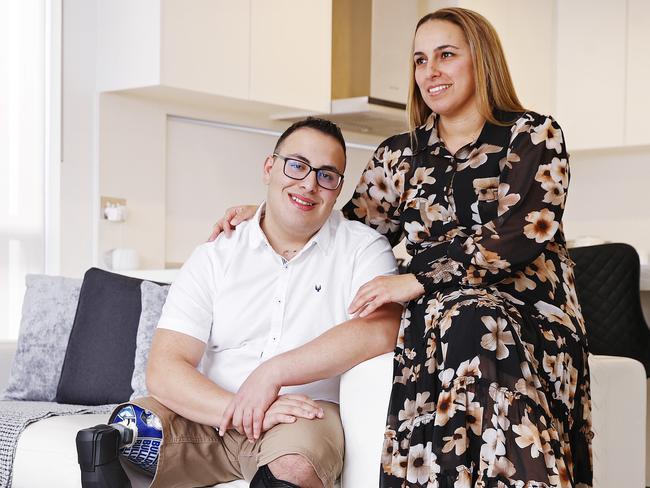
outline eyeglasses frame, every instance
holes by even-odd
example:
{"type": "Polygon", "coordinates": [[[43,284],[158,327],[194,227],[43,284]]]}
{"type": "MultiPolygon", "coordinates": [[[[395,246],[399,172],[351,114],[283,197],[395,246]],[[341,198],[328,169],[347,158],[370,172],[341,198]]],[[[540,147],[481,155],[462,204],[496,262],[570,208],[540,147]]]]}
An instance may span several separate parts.
{"type": "Polygon", "coordinates": [[[321,185],[319,181],[317,176],[316,181],[317,185],[322,188],[326,190],[334,191],[338,189],[341,185],[344,179],[344,175],[332,169],[326,168],[316,168],[311,165],[308,161],[300,158],[294,157],[284,156],[278,153],[273,153],[273,157],[276,157],[280,159],[284,162],[283,167],[283,171],[284,175],[291,179],[298,181],[301,181],[307,178],[312,172],[316,172],[318,175],[318,171],[327,171],[336,174],[339,178],[338,185],[334,188],[328,188],[321,185]],[[297,178],[293,176],[288,175],[286,171],[286,165],[288,160],[298,161],[308,166],[309,170],[303,178],[297,178]]]}

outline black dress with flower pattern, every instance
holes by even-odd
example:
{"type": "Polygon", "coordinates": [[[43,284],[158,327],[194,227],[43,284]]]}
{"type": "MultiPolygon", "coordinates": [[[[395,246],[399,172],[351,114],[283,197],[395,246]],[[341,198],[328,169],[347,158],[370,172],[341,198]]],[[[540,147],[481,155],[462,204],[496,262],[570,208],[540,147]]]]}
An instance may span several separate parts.
{"type": "Polygon", "coordinates": [[[588,487],[592,485],[590,387],[584,324],[574,288],[573,264],[567,252],[561,221],[569,179],[568,159],[560,126],[550,117],[528,112],[494,114],[506,126],[486,123],[477,139],[451,155],[438,137],[434,115],[413,133],[390,137],[376,150],[344,212],[348,218],[362,221],[386,235],[394,246],[405,236],[411,260],[408,268],[425,287],[425,295],[406,306],[395,353],[394,377],[382,455],[381,487],[467,488],[472,487],[588,487]]]}

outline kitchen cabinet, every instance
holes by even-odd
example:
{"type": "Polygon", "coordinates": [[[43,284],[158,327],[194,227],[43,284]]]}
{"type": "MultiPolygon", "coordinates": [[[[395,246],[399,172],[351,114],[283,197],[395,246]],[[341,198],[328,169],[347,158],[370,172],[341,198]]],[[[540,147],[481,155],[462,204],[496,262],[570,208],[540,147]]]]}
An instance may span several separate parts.
{"type": "Polygon", "coordinates": [[[98,65],[98,91],[114,91],[145,87],[165,86],[216,95],[239,98],[248,98],[249,90],[250,13],[250,0],[193,0],[189,2],[178,0],[109,0],[99,2],[98,65]]]}
{"type": "Polygon", "coordinates": [[[646,0],[627,0],[627,67],[625,141],[626,145],[650,145],[650,130],[648,126],[647,118],[650,113],[650,96],[648,96],[648,88],[650,84],[650,3],[646,0]]]}
{"type": "Polygon", "coordinates": [[[499,35],[516,91],[523,105],[528,109],[547,114],[554,112],[555,54],[553,38],[555,15],[555,1],[519,0],[463,0],[458,2],[458,6],[476,11],[488,19],[499,35]]]}
{"type": "Polygon", "coordinates": [[[556,104],[555,114],[563,128],[569,149],[590,149],[620,146],[624,144],[624,134],[626,115],[626,17],[625,2],[613,2],[609,0],[573,0],[569,2],[558,1],[556,104]]]}
{"type": "Polygon", "coordinates": [[[250,96],[252,100],[304,109],[324,112],[328,111],[331,98],[332,58],[332,0],[251,0],[251,35],[250,64],[251,69],[250,96]]]}
{"type": "Polygon", "coordinates": [[[117,91],[145,87],[170,87],[182,92],[227,97],[239,104],[263,106],[275,118],[290,120],[305,113],[328,113],[350,127],[375,117],[374,127],[391,117],[403,118],[403,111],[373,112],[376,102],[395,106],[407,102],[411,42],[417,20],[424,14],[441,7],[458,6],[478,11],[493,23],[501,39],[515,87],[525,108],[554,115],[564,130],[569,151],[650,144],[650,134],[644,119],[650,108],[646,87],[650,85],[650,3],[646,0],[611,1],[607,0],[399,0],[222,0],[107,0],[100,2],[98,83],[99,91],[117,91]],[[357,105],[338,103],[363,98],[370,103],[368,109],[349,109],[357,105]]]}

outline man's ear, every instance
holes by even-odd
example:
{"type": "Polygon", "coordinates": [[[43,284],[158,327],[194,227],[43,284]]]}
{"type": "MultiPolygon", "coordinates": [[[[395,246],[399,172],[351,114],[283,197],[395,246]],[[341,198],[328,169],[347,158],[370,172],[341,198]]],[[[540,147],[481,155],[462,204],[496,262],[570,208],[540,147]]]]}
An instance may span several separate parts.
{"type": "Polygon", "coordinates": [[[274,163],[274,156],[270,155],[266,157],[266,158],[263,165],[263,181],[266,186],[270,183],[271,173],[272,168],[274,163]]]}

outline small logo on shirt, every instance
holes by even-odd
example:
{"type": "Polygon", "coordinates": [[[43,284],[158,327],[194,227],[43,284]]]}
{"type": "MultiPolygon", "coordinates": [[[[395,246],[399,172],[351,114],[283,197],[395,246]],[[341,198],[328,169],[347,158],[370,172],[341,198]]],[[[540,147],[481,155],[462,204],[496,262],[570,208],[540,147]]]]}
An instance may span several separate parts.
{"type": "Polygon", "coordinates": [[[315,285],[314,289],[315,289],[316,292],[320,292],[321,288],[321,285],[315,285]]]}

